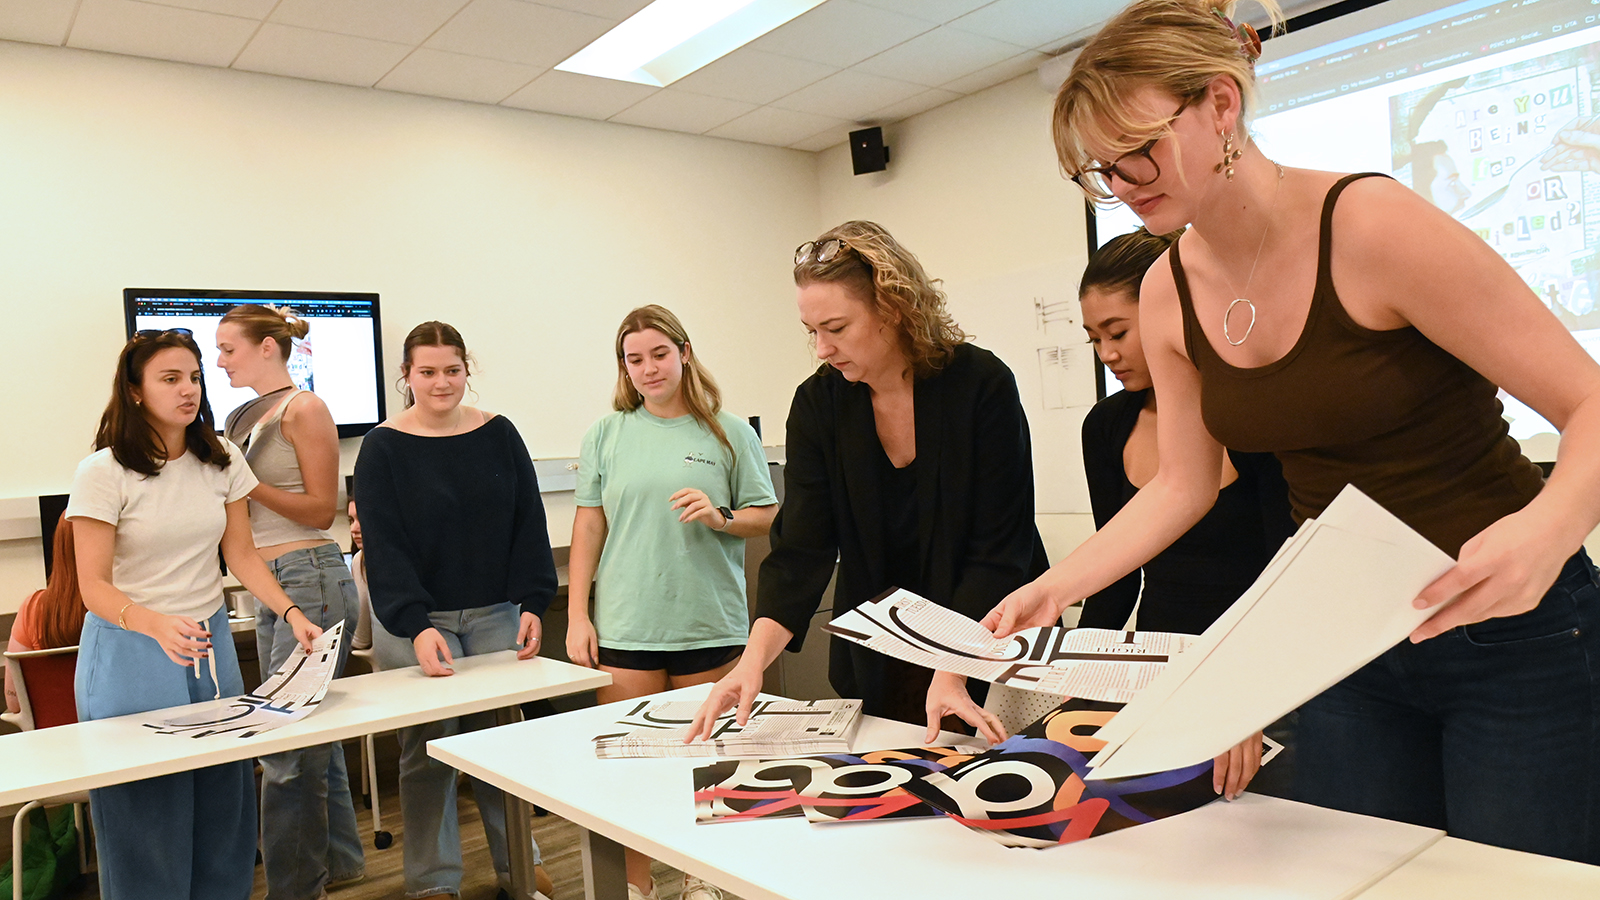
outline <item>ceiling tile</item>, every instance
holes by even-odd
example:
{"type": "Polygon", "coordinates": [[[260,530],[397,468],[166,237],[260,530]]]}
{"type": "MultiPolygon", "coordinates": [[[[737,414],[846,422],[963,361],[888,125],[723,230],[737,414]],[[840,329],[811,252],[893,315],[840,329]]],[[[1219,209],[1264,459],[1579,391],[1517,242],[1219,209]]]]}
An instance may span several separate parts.
{"type": "Polygon", "coordinates": [[[769,53],[743,47],[678,80],[672,87],[695,93],[759,104],[765,104],[840,71],[835,67],[806,60],[769,53]]]}
{"type": "Polygon", "coordinates": [[[261,20],[265,18],[272,10],[276,0],[143,0],[147,2],[187,9],[261,20]]]}
{"type": "Polygon", "coordinates": [[[44,44],[61,45],[65,40],[78,0],[0,0],[0,39],[44,44]]]}
{"type": "Polygon", "coordinates": [[[856,125],[848,125],[828,129],[803,140],[790,144],[790,148],[814,152],[819,152],[848,142],[850,131],[857,129],[856,125]]]}
{"type": "Polygon", "coordinates": [[[424,41],[467,4],[468,0],[282,0],[267,20],[271,22],[373,39],[416,45],[424,41]]]}
{"type": "Polygon", "coordinates": [[[1062,3],[1057,0],[997,0],[991,4],[949,23],[949,27],[1025,47],[1056,46],[1072,34],[1097,25],[1121,9],[1128,0],[1075,0],[1071,3],[1062,3]]]}
{"type": "Polygon", "coordinates": [[[662,129],[699,134],[710,130],[752,110],[753,104],[699,95],[667,88],[663,89],[621,112],[611,117],[610,121],[662,129]]]}
{"type": "Polygon", "coordinates": [[[830,0],[750,43],[751,48],[845,68],[906,41],[935,27],[936,23],[845,0],[830,0]]]}
{"type": "Polygon", "coordinates": [[[993,0],[856,0],[864,5],[870,6],[940,23],[950,21],[993,2],[993,0]]]}
{"type": "Polygon", "coordinates": [[[853,70],[846,70],[775,101],[773,106],[844,119],[858,119],[875,110],[906,99],[924,91],[924,86],[863,73],[853,70]]]}
{"type": "Polygon", "coordinates": [[[83,0],[66,45],[71,47],[222,67],[228,66],[260,25],[258,21],[126,0],[83,0]]]}
{"type": "Polygon", "coordinates": [[[552,67],[603,34],[616,24],[611,20],[516,0],[474,0],[426,41],[425,46],[433,49],[536,66],[542,70],[552,67]]]}
{"type": "Polygon", "coordinates": [[[412,46],[269,23],[265,23],[233,64],[232,68],[334,83],[370,87],[383,77],[411,52],[412,46]]]}
{"type": "Polygon", "coordinates": [[[502,101],[501,105],[563,115],[602,120],[607,119],[659,90],[651,86],[554,70],[550,70],[502,101]]]}
{"type": "Polygon", "coordinates": [[[540,75],[541,69],[516,63],[444,52],[423,47],[415,50],[377,83],[376,88],[485,103],[496,104],[540,75]]]}
{"type": "Polygon", "coordinates": [[[1037,51],[1027,51],[1014,57],[952,81],[940,86],[947,90],[967,94],[974,93],[1004,82],[1034,70],[1049,57],[1037,51]]]}
{"type": "Polygon", "coordinates": [[[931,89],[886,107],[874,111],[866,118],[878,123],[887,124],[899,121],[960,98],[963,94],[941,89],[931,89]]]}
{"type": "Polygon", "coordinates": [[[826,129],[835,129],[848,124],[840,119],[769,107],[762,107],[709,131],[707,135],[776,146],[785,146],[826,129]]]}
{"type": "Polygon", "coordinates": [[[956,30],[949,26],[943,26],[883,52],[855,67],[860,71],[930,86],[939,86],[997,63],[1011,58],[1027,48],[956,30]]]}
{"type": "Polygon", "coordinates": [[[542,5],[586,13],[619,22],[630,17],[649,4],[652,0],[536,0],[542,5]]]}

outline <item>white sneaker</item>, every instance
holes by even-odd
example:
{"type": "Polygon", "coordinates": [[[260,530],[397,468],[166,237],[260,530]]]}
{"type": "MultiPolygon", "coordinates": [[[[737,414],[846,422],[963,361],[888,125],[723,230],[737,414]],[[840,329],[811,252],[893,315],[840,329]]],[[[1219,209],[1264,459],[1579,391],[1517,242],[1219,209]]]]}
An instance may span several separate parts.
{"type": "Polygon", "coordinates": [[[627,885],[628,900],[658,900],[658,894],[657,887],[653,882],[650,891],[646,893],[642,891],[635,885],[630,882],[627,885]]]}
{"type": "Polygon", "coordinates": [[[724,900],[724,895],[721,889],[707,883],[695,876],[685,875],[683,887],[679,900],[724,900]]]}

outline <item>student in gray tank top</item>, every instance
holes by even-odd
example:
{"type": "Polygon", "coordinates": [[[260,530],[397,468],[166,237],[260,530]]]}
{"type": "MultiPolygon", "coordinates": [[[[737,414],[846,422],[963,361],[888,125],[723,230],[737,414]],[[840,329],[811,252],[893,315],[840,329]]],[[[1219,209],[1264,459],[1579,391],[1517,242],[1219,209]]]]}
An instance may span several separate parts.
{"type": "MultiPolygon", "coordinates": [[[[252,304],[237,306],[222,318],[217,331],[219,364],[235,387],[249,387],[258,396],[227,415],[225,433],[240,447],[259,484],[249,495],[249,511],[254,542],[288,595],[314,623],[324,628],[346,622],[338,669],[347,661],[358,607],[355,584],[330,531],[337,503],[339,451],[337,429],[325,402],[295,384],[289,372],[292,355],[309,355],[301,343],[310,324],[290,310],[252,304]]],[[[364,878],[364,859],[341,745],[334,743],[262,757],[262,848],[268,900],[315,900],[328,889],[364,878]]],[[[291,631],[282,619],[258,602],[256,634],[263,679],[283,664],[294,648],[291,631]]]]}

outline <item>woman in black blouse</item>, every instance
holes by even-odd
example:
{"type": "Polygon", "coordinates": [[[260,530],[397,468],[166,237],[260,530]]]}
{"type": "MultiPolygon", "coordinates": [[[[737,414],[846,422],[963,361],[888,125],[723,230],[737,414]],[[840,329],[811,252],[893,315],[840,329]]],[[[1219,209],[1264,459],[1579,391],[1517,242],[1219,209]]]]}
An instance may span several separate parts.
{"type": "MultiPolygon", "coordinates": [[[[788,420],[784,502],[771,531],[772,552],[760,568],[755,618],[746,652],[737,666],[714,687],[698,716],[696,734],[707,735],[715,716],[738,703],[741,719],[761,686],[763,672],[784,648],[797,651],[838,562],[832,614],[838,615],[892,588],[903,588],[978,619],[1002,596],[1048,566],[1035,524],[1031,445],[1013,374],[995,355],[970,344],[945,309],[944,296],[911,253],[875,223],[852,220],[799,247],[794,258],[799,311],[823,365],[797,389],[788,420]]],[[[862,698],[867,713],[920,724],[935,712],[925,707],[930,671],[836,639],[831,645],[830,682],[841,696],[862,698]]],[[[998,722],[971,707],[963,717],[986,733],[998,733],[998,722]]]]}
{"type": "MultiPolygon", "coordinates": [[[[1294,528],[1280,466],[1271,453],[1241,453],[1230,450],[1224,456],[1217,502],[1191,530],[1142,567],[1085,600],[1080,626],[1117,629],[1124,628],[1138,602],[1137,629],[1200,634],[1249,587],[1294,528]]],[[[1104,526],[1155,473],[1158,465],[1156,434],[1157,403],[1139,335],[1138,289],[1147,269],[1182,232],[1155,236],[1143,229],[1110,239],[1091,259],[1078,288],[1085,328],[1099,358],[1121,382],[1124,390],[1099,402],[1085,418],[1082,434],[1083,455],[1096,528],[1104,526]]]]}

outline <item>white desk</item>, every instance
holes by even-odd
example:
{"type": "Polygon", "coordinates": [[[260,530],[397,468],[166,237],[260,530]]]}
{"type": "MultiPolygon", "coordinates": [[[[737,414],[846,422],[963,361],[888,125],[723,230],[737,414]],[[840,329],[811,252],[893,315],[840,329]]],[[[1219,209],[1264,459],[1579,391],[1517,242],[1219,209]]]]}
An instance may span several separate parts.
{"type": "MultiPolygon", "coordinates": [[[[318,709],[301,720],[246,740],[225,734],[201,738],[156,734],[141,723],[163,717],[160,712],[149,712],[0,737],[0,806],[139,780],[483,711],[515,709],[521,703],[593,689],[610,684],[609,674],[543,658],[519,661],[511,650],[457,659],[453,677],[428,678],[415,666],[334,680],[318,709]]],[[[532,893],[529,808],[519,799],[506,805],[513,876],[532,893]],[[520,867],[526,868],[526,881],[519,879],[520,867]]]]}
{"type": "MultiPolygon", "coordinates": [[[[751,899],[864,900],[899,897],[1069,896],[1163,900],[1174,898],[1300,898],[1326,900],[1355,896],[1438,840],[1442,832],[1254,795],[1071,845],[1044,850],[1010,849],[945,819],[810,826],[803,818],[695,825],[690,771],[705,760],[597,760],[590,739],[619,717],[621,703],[430,742],[430,755],[519,797],[552,810],[585,828],[584,861],[589,898],[621,898],[624,891],[620,843],[751,899]]],[[[858,750],[920,745],[921,728],[869,717],[857,735],[858,750]]],[[[703,697],[708,687],[673,692],[679,700],[703,697]]]]}
{"type": "Polygon", "coordinates": [[[1536,897],[1540,900],[1594,900],[1600,896],[1600,867],[1515,851],[1448,837],[1440,840],[1361,895],[1360,900],[1502,900],[1536,897]]]}

